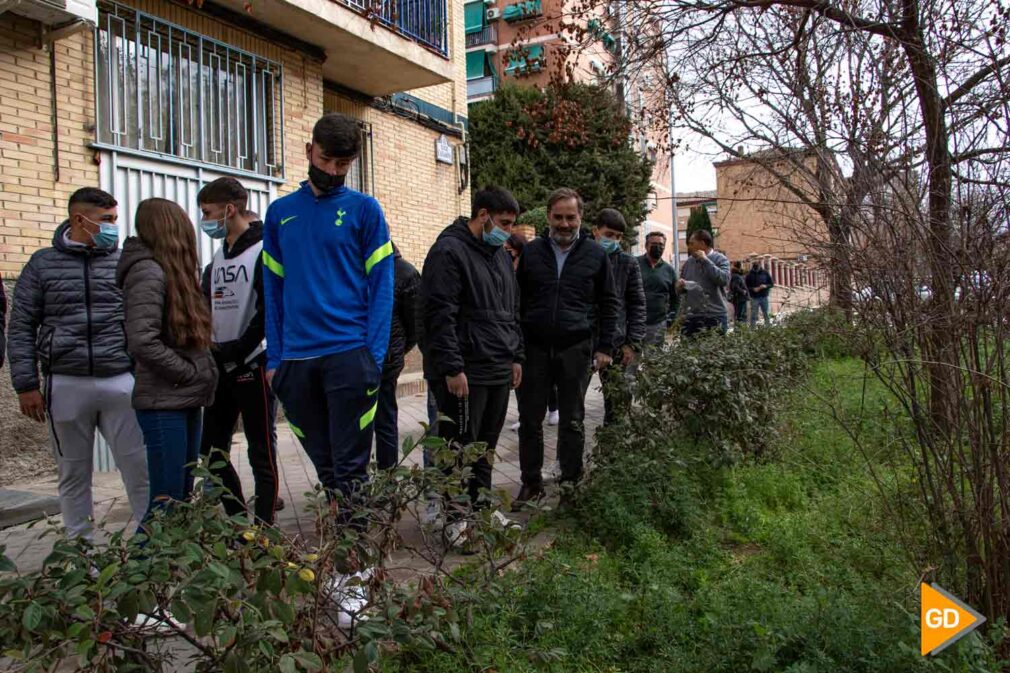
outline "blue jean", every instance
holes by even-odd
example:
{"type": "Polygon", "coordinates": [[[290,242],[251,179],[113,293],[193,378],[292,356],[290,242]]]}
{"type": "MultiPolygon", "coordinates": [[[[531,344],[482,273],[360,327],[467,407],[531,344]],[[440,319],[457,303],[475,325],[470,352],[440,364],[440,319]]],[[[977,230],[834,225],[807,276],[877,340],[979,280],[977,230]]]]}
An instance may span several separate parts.
{"type": "Polygon", "coordinates": [[[765,325],[770,325],[769,308],[769,297],[765,296],[766,297],[752,297],[750,301],[751,305],[750,310],[750,326],[755,326],[757,321],[758,313],[759,308],[763,315],[765,325]]]}
{"type": "Polygon", "coordinates": [[[146,444],[150,495],[146,519],[154,510],[168,508],[173,501],[185,501],[190,495],[193,488],[192,466],[198,460],[202,430],[202,408],[181,410],[137,410],[136,415],[146,444]]]}

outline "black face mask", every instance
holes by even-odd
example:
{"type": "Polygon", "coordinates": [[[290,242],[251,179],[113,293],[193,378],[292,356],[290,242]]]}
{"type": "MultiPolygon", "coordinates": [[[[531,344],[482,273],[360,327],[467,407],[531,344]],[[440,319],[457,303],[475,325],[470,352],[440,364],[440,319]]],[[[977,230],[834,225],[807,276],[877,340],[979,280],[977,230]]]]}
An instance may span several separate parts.
{"type": "Polygon", "coordinates": [[[316,188],[323,193],[327,193],[344,185],[346,177],[345,175],[331,175],[320,169],[310,162],[309,171],[309,179],[316,188]]]}
{"type": "Polygon", "coordinates": [[[649,257],[655,261],[660,260],[663,252],[664,246],[657,245],[649,246],[648,251],[649,257]]]}

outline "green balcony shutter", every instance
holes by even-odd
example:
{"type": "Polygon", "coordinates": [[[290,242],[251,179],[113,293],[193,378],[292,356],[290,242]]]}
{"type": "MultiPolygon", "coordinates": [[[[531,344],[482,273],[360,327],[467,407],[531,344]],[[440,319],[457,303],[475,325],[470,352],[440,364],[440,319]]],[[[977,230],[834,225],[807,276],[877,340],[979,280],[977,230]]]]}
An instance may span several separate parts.
{"type": "Polygon", "coordinates": [[[479,32],[484,29],[485,11],[485,6],[483,2],[471,2],[464,5],[465,29],[466,34],[470,34],[479,32]]]}
{"type": "Polygon", "coordinates": [[[466,71],[468,80],[480,78],[484,76],[484,67],[486,60],[486,52],[481,51],[466,52],[466,71]]]}

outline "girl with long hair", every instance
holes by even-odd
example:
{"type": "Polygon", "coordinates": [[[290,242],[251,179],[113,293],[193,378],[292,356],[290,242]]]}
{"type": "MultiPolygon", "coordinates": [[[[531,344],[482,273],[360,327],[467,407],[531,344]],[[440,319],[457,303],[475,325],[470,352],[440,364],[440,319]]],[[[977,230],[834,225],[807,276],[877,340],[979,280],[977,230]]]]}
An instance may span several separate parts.
{"type": "Polygon", "coordinates": [[[211,318],[199,284],[199,260],[194,226],[185,211],[173,201],[153,197],[140,203],[135,216],[136,236],[126,240],[117,270],[117,283],[123,290],[128,351],[135,361],[135,383],[133,403],[146,443],[150,484],[149,517],[153,510],[187,498],[194,487],[191,466],[198,459],[202,424],[202,408],[213,402],[218,373],[210,353],[211,318]]]}

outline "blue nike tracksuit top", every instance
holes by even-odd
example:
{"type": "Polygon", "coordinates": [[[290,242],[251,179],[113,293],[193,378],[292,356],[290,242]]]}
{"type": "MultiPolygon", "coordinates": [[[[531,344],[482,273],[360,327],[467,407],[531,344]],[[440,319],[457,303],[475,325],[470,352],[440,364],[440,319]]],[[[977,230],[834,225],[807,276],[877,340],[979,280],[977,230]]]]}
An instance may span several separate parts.
{"type": "Polygon", "coordinates": [[[310,359],[367,347],[380,370],[388,346],[394,290],[394,261],[392,244],[381,205],[372,197],[343,186],[317,198],[306,180],[299,190],[275,201],[268,208],[264,224],[263,250],[268,370],[276,369],[283,360],[310,359]]]}

